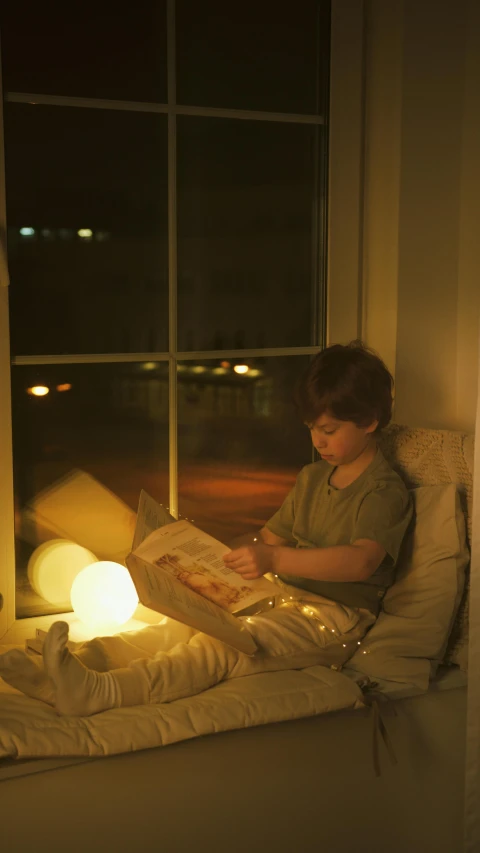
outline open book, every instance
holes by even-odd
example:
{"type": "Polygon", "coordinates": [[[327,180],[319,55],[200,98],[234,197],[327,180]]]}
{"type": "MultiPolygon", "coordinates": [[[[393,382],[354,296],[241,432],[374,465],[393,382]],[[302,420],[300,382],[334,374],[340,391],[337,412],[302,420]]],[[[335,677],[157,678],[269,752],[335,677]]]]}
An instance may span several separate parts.
{"type": "Polygon", "coordinates": [[[248,581],[224,565],[223,556],[231,549],[185,520],[177,521],[142,490],[140,497],[136,525],[131,552],[126,559],[126,564],[133,580],[140,602],[145,606],[208,634],[250,655],[258,649],[251,635],[234,613],[279,593],[277,587],[265,578],[248,581]]]}

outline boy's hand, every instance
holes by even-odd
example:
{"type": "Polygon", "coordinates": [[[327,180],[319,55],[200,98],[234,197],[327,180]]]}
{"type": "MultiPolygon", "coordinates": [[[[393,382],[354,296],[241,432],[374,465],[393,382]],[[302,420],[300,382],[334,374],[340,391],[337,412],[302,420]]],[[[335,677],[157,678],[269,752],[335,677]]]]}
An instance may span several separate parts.
{"type": "Polygon", "coordinates": [[[225,565],[239,574],[246,580],[251,580],[256,579],[262,576],[267,572],[273,571],[274,547],[261,543],[260,544],[241,547],[233,550],[223,557],[225,565]]]}

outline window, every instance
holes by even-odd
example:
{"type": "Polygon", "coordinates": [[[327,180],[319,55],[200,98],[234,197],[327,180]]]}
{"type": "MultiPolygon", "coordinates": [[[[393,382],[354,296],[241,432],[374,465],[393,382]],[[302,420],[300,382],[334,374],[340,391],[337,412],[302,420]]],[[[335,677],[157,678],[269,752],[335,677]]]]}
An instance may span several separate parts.
{"type": "Polygon", "coordinates": [[[215,0],[197,4],[184,0],[152,1],[112,19],[107,3],[99,3],[88,20],[60,2],[24,14],[12,4],[1,12],[5,170],[4,207],[10,284],[8,310],[3,286],[0,309],[2,400],[12,411],[12,445],[8,421],[0,436],[0,454],[13,478],[13,506],[7,477],[2,493],[2,529],[14,547],[0,565],[0,585],[6,606],[0,616],[0,635],[24,617],[60,613],[70,608],[65,596],[45,595],[38,581],[39,562],[57,540],[77,541],[101,559],[125,556],[141,488],[222,540],[259,528],[281,503],[301,466],[312,459],[308,436],[294,416],[291,400],[294,379],[326,338],[328,159],[333,136],[327,119],[333,107],[334,53],[353,31],[335,23],[345,3],[311,0],[292,8],[250,0],[234,8],[215,0]]]}

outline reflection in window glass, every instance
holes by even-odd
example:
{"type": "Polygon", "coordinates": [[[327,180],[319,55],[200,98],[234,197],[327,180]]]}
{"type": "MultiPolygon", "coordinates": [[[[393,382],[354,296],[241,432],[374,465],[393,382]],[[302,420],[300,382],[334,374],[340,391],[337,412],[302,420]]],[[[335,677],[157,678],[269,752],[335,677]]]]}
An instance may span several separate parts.
{"type": "Polygon", "coordinates": [[[177,56],[177,97],[180,104],[302,113],[324,113],[327,81],[329,35],[329,1],[325,0],[303,0],[295,5],[268,0],[247,0],[234,4],[218,0],[204,0],[200,3],[193,3],[189,0],[176,0],[177,56]]]}
{"type": "MultiPolygon", "coordinates": [[[[312,343],[312,295],[318,284],[315,257],[318,235],[315,230],[313,212],[318,190],[315,179],[316,147],[321,146],[324,131],[312,126],[178,116],[177,125],[178,157],[178,271],[179,350],[306,346],[312,343]]],[[[321,187],[320,205],[324,204],[325,192],[321,187]]]]}
{"type": "Polygon", "coordinates": [[[168,367],[166,363],[144,362],[139,364],[16,366],[12,372],[15,510],[17,618],[69,610],[69,601],[63,598],[73,578],[64,574],[76,565],[77,553],[57,566],[65,542],[83,547],[97,558],[122,562],[131,548],[134,521],[140,492],[142,488],[163,505],[168,505],[168,367]]]}
{"type": "Polygon", "coordinates": [[[166,102],[166,0],[150,0],[125,6],[121,11],[106,0],[96,0],[95,4],[80,4],[63,0],[51,0],[47,3],[20,3],[6,1],[0,5],[0,21],[2,44],[3,85],[5,91],[113,99],[166,102]]]}
{"type": "Polygon", "coordinates": [[[179,468],[179,512],[227,545],[235,537],[257,530],[273,515],[292,486],[301,467],[313,460],[309,433],[297,415],[293,401],[294,384],[309,362],[308,356],[182,362],[178,366],[179,468]]]}
{"type": "Polygon", "coordinates": [[[87,353],[164,351],[167,347],[168,312],[167,237],[167,169],[166,116],[160,115],[16,104],[5,105],[8,247],[11,284],[11,344],[13,354],[87,353]]]}

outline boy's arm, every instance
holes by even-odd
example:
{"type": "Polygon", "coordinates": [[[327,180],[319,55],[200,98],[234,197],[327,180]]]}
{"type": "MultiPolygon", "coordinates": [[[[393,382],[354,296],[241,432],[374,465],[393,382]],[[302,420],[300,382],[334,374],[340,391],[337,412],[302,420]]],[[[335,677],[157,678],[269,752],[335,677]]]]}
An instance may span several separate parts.
{"type": "Polygon", "coordinates": [[[356,520],[352,544],[320,548],[291,548],[279,543],[269,545],[261,543],[249,548],[241,548],[231,552],[224,562],[247,579],[254,579],[268,572],[277,574],[323,581],[365,581],[375,572],[387,555],[395,566],[402,540],[412,517],[412,506],[410,497],[405,487],[395,483],[391,486],[379,487],[365,496],[356,520]]]}
{"type": "Polygon", "coordinates": [[[259,531],[261,539],[264,544],[272,546],[282,546],[287,544],[289,540],[281,537],[277,535],[265,527],[262,527],[260,531],[259,531]]]}
{"type": "Polygon", "coordinates": [[[367,580],[380,566],[386,555],[386,549],[380,544],[372,540],[360,539],[349,545],[345,545],[320,548],[305,548],[293,550],[282,547],[275,547],[272,561],[273,565],[272,571],[278,574],[285,574],[295,577],[309,578],[316,580],[346,582],[367,580]]]}
{"type": "Polygon", "coordinates": [[[237,549],[224,557],[225,563],[248,580],[258,578],[267,572],[317,580],[348,582],[365,580],[373,574],[385,558],[386,550],[376,541],[364,539],[358,539],[353,544],[321,548],[309,548],[295,549],[272,543],[264,543],[237,549]]]}

